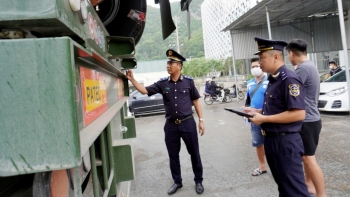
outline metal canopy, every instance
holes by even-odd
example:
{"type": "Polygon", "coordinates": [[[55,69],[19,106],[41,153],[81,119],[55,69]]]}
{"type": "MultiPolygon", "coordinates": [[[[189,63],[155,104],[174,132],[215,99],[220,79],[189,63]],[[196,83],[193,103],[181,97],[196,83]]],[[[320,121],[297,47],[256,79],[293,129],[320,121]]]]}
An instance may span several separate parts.
{"type": "MultiPolygon", "coordinates": [[[[274,30],[282,40],[288,40],[287,37],[303,34],[307,41],[311,40],[311,47],[313,53],[325,50],[341,50],[339,41],[341,41],[342,48],[345,56],[345,71],[349,70],[348,50],[346,38],[344,19],[344,15],[348,16],[348,13],[344,14],[343,10],[350,10],[350,0],[267,0],[263,0],[224,29],[223,31],[231,31],[232,47],[232,56],[235,79],[235,83],[237,82],[235,68],[235,58],[240,57],[242,58],[248,54],[253,54],[252,49],[257,47],[252,44],[252,35],[263,37],[264,25],[267,29],[271,40],[271,26],[275,26],[274,30]],[[338,16],[339,24],[334,20],[338,16]],[[333,31],[340,28],[340,31],[333,31]],[[238,47],[240,50],[233,50],[238,47]],[[336,24],[336,28],[331,28],[336,24]],[[292,32],[295,30],[300,32],[292,32]]],[[[346,72],[347,86],[350,87],[350,77],[348,72],[346,72]]],[[[350,100],[350,92],[348,89],[348,97],[350,100]]],[[[307,51],[310,52],[310,47],[307,51]]]]}
{"type": "MultiPolygon", "coordinates": [[[[238,50],[232,50],[236,59],[246,59],[254,57],[253,55],[256,50],[256,44],[253,39],[254,37],[269,38],[275,40],[283,40],[287,41],[296,38],[301,38],[309,42],[308,53],[313,53],[342,50],[342,37],[339,30],[340,28],[337,1],[333,0],[263,0],[232,23],[226,27],[223,31],[230,31],[232,36],[232,41],[233,49],[240,49],[238,50]],[[272,30],[272,37],[269,35],[272,30]]],[[[342,0],[342,10],[350,10],[350,0],[342,0]]]]}
{"type": "MultiPolygon", "coordinates": [[[[337,13],[337,1],[329,0],[263,0],[225,28],[223,31],[234,30],[238,29],[263,25],[267,25],[266,14],[265,6],[269,7],[268,8],[269,16],[271,24],[288,23],[296,19],[303,18],[307,18],[311,16],[320,16],[330,14],[337,13]]],[[[350,0],[343,0],[343,10],[350,10],[350,0]]]]}

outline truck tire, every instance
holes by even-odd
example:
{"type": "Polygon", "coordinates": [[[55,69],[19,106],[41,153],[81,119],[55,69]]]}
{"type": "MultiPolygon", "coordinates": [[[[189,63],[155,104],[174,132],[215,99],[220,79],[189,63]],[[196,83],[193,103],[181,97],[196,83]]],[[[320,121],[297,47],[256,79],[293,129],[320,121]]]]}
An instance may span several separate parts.
{"type": "Polygon", "coordinates": [[[146,0],[111,0],[109,1],[104,1],[99,5],[100,11],[98,11],[100,17],[110,35],[114,36],[133,37],[135,41],[135,45],[138,43],[142,35],[145,25],[145,21],[140,24],[128,17],[127,16],[131,9],[142,12],[146,14],[147,8],[146,0]]]}

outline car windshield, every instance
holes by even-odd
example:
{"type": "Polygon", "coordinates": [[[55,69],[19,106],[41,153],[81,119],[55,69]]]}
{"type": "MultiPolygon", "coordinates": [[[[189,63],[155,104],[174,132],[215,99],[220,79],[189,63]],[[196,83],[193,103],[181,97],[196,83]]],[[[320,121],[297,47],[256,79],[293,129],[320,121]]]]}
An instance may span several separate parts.
{"type": "Polygon", "coordinates": [[[325,81],[323,82],[346,82],[346,79],[345,70],[342,71],[331,77],[325,81]]]}

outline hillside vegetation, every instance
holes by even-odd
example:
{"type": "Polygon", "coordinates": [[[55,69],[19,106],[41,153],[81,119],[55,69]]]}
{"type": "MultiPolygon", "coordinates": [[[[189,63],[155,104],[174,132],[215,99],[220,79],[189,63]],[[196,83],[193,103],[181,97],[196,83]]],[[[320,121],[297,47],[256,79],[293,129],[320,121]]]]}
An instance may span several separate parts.
{"type": "MultiPolygon", "coordinates": [[[[166,58],[165,53],[167,49],[171,48],[177,50],[176,41],[176,37],[175,32],[163,41],[162,34],[160,14],[160,9],[150,6],[147,7],[146,24],[145,29],[143,33],[142,37],[140,41],[136,47],[136,57],[138,61],[157,60],[166,58]]],[[[183,56],[187,58],[197,58],[204,57],[204,49],[202,27],[201,17],[200,6],[204,0],[193,0],[190,6],[191,20],[190,28],[191,26],[191,37],[192,38],[188,39],[187,16],[187,11],[180,11],[180,2],[171,3],[172,17],[179,17],[178,24],[178,31],[180,47],[180,51],[183,56]]]]}

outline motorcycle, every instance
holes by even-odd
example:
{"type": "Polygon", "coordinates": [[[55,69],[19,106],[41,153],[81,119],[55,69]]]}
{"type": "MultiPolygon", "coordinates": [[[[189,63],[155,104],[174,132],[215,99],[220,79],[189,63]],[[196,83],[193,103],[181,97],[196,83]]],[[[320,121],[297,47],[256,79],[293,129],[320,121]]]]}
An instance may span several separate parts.
{"type": "MultiPolygon", "coordinates": [[[[237,87],[238,94],[238,98],[241,100],[243,100],[245,97],[245,93],[242,93],[244,92],[237,87]]],[[[232,98],[236,98],[237,94],[236,93],[236,86],[234,83],[232,87],[233,88],[233,92],[231,94],[232,98]]]]}
{"type": "Polygon", "coordinates": [[[214,102],[231,102],[232,100],[232,95],[230,94],[230,90],[227,88],[220,88],[221,94],[221,96],[219,96],[215,94],[212,95],[205,92],[204,93],[204,101],[207,105],[211,105],[214,102]]]}

